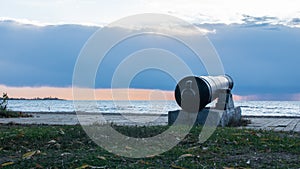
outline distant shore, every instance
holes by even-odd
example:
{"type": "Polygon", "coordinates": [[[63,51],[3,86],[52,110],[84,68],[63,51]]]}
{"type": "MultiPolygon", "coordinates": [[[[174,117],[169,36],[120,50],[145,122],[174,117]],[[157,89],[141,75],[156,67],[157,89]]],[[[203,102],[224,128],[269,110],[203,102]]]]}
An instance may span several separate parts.
{"type": "MultiPolygon", "coordinates": [[[[36,97],[38,98],[9,98],[6,100],[64,100],[66,99],[55,98],[57,97],[52,98],[54,97],[48,97],[42,98],[36,97]]],[[[0,98],[1,101],[3,98],[0,98]]]]}

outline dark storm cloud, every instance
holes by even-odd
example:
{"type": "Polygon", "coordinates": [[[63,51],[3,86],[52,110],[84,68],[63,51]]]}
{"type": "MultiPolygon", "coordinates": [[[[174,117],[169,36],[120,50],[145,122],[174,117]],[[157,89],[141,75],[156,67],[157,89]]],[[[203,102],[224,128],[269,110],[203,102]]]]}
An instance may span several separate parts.
{"type": "MultiPolygon", "coordinates": [[[[245,24],[240,25],[236,24],[228,25],[197,25],[215,29],[217,33],[208,35],[220,56],[225,68],[226,73],[232,76],[236,83],[235,94],[257,94],[272,93],[276,94],[285,93],[299,93],[300,75],[299,67],[300,59],[300,29],[296,28],[292,28],[280,25],[270,25],[269,22],[278,19],[273,17],[264,17],[260,18],[256,17],[245,16],[244,20],[245,24]]],[[[20,24],[12,21],[0,21],[0,83],[9,86],[48,86],[63,87],[72,85],[72,76],[75,63],[79,53],[87,39],[99,28],[75,25],[63,25],[39,27],[31,25],[20,24]]],[[[98,72],[96,82],[96,87],[110,87],[110,80],[116,66],[125,56],[138,49],[149,47],[159,47],[163,45],[164,49],[169,50],[176,54],[188,63],[196,75],[205,74],[203,66],[192,59],[192,53],[185,48],[175,43],[163,43],[168,41],[160,37],[146,37],[147,43],[136,43],[144,41],[141,39],[136,39],[136,41],[128,41],[129,45],[121,45],[116,46],[116,50],[107,55],[111,55],[102,63],[103,72],[98,72]]],[[[169,90],[173,90],[175,83],[173,79],[167,75],[157,71],[148,71],[140,74],[133,80],[131,86],[135,88],[155,88],[169,90]]],[[[296,18],[293,22],[300,22],[296,18]]]]}
{"type": "Polygon", "coordinates": [[[0,55],[1,73],[0,77],[1,81],[0,83],[11,86],[70,86],[74,64],[82,46],[83,46],[88,37],[97,29],[92,27],[86,27],[74,25],[53,26],[39,27],[31,25],[24,25],[11,21],[0,22],[0,55]]]}

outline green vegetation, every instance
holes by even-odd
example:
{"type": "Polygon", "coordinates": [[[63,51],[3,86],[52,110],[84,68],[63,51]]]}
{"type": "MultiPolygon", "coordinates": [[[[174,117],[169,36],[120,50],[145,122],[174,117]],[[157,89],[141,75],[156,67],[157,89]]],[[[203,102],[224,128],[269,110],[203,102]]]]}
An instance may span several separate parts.
{"type": "Polygon", "coordinates": [[[3,93],[3,95],[1,99],[0,100],[1,100],[0,107],[0,112],[3,112],[7,110],[7,103],[8,97],[7,93],[3,93]]]}
{"type": "Polygon", "coordinates": [[[1,97],[0,100],[0,118],[5,118],[20,117],[32,117],[32,115],[21,113],[23,112],[16,112],[8,110],[7,107],[9,98],[7,94],[8,93],[3,93],[2,99],[1,97]]]}
{"type": "MultiPolygon", "coordinates": [[[[2,125],[0,128],[0,166],[6,166],[3,168],[173,168],[177,169],[188,168],[299,168],[300,162],[300,137],[299,133],[288,133],[267,131],[251,130],[232,128],[218,128],[209,140],[202,144],[198,143],[198,136],[201,131],[201,126],[194,127],[185,139],[179,144],[171,150],[158,156],[139,159],[124,158],[110,153],[95,144],[85,133],[80,126],[46,126],[34,125],[28,126],[2,125]]],[[[150,136],[163,132],[169,126],[138,127],[134,126],[130,127],[126,126],[113,126],[121,133],[135,137],[150,136]]]]}

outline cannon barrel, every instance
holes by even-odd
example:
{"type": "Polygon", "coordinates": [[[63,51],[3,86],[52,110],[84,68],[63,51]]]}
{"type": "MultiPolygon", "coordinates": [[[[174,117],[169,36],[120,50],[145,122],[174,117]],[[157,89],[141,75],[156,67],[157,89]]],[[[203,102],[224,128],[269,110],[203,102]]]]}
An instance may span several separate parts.
{"type": "Polygon", "coordinates": [[[179,81],[179,82],[176,87],[175,92],[175,96],[177,104],[184,110],[188,112],[198,112],[202,110],[205,106],[214,100],[219,96],[219,92],[223,90],[231,90],[233,87],[233,81],[231,77],[227,75],[220,75],[218,76],[190,76],[186,77],[179,81]]]}

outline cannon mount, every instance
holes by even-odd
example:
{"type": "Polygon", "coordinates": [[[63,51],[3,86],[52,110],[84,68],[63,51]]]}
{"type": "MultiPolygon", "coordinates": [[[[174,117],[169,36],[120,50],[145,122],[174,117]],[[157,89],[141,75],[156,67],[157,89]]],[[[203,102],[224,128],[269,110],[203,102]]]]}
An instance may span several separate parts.
{"type": "Polygon", "coordinates": [[[174,123],[180,113],[184,113],[184,120],[190,124],[191,120],[195,120],[194,124],[198,124],[203,125],[208,120],[217,121],[218,125],[220,126],[239,125],[241,118],[241,107],[235,107],[231,91],[233,87],[233,82],[232,78],[227,75],[222,76],[203,76],[197,77],[193,76],[187,77],[183,79],[177,84],[175,92],[175,97],[178,104],[183,110],[169,111],[168,116],[168,124],[170,125],[174,123]],[[208,104],[215,100],[217,99],[216,105],[209,107],[204,107],[208,104]],[[197,86],[193,86],[193,82],[197,86]],[[196,118],[195,117],[195,113],[197,113],[196,118]],[[183,100],[186,99],[187,101],[183,100]]]}

